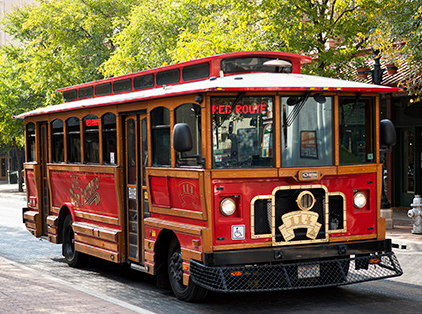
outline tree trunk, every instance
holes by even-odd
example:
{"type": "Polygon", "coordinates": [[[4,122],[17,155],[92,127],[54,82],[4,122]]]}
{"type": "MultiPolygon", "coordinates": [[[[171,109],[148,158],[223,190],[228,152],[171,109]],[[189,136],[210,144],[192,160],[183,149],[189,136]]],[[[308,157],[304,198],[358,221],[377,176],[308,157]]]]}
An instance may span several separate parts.
{"type": "Polygon", "coordinates": [[[13,146],[15,150],[17,162],[18,173],[17,177],[18,185],[18,190],[19,192],[23,192],[23,181],[22,168],[21,155],[21,151],[17,144],[16,143],[15,138],[13,141],[13,146]]]}

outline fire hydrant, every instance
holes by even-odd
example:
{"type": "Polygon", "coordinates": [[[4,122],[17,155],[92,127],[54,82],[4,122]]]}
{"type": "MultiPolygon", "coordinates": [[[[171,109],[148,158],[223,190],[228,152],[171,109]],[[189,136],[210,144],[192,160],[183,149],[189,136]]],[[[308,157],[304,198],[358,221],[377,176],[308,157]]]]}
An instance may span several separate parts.
{"type": "Polygon", "coordinates": [[[413,202],[411,205],[413,208],[409,210],[408,211],[408,217],[414,219],[412,234],[422,234],[422,199],[420,195],[415,195],[413,202]]]}

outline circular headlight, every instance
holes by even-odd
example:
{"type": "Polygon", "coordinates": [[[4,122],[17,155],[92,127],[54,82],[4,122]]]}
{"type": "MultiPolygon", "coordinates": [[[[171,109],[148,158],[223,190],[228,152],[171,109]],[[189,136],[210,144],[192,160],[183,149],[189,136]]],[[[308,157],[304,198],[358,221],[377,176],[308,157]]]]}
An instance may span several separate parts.
{"type": "Polygon", "coordinates": [[[235,211],[236,209],[236,205],[234,200],[230,198],[224,198],[220,203],[220,211],[223,215],[228,216],[232,215],[235,211]]]}
{"type": "Polygon", "coordinates": [[[366,205],[367,201],[367,197],[366,197],[365,193],[361,192],[358,192],[354,194],[354,206],[357,208],[362,208],[366,205]]]}

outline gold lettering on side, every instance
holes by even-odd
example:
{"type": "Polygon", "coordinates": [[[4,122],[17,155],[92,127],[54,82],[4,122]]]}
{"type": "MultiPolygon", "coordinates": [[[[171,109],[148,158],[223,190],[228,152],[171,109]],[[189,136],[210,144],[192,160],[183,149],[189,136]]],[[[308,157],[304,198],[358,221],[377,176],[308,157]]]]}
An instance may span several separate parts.
{"type": "Polygon", "coordinates": [[[290,241],[295,237],[294,230],[300,228],[306,228],[307,230],[306,236],[311,239],[315,240],[322,225],[317,222],[319,214],[315,212],[303,211],[295,211],[282,215],[281,219],[283,223],[279,228],[280,231],[286,241],[290,241]]]}
{"type": "Polygon", "coordinates": [[[85,204],[90,206],[93,205],[97,206],[101,202],[99,191],[98,193],[99,185],[99,178],[95,177],[88,182],[84,188],[80,187],[79,180],[77,175],[70,175],[71,179],[70,198],[71,204],[78,208],[82,207],[85,204]]]}

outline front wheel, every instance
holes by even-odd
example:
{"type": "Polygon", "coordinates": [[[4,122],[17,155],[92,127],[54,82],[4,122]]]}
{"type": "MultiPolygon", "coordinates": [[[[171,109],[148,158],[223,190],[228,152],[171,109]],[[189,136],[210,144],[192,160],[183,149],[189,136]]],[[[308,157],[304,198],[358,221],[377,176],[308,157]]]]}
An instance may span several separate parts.
{"type": "Polygon", "coordinates": [[[84,253],[79,252],[75,250],[74,243],[74,232],[72,226],[73,220],[72,222],[72,218],[69,214],[65,219],[63,225],[63,236],[62,253],[65,259],[69,266],[74,267],[80,267],[84,265],[86,261],[87,257],[84,253]]]}
{"type": "Polygon", "coordinates": [[[206,297],[208,291],[204,288],[197,285],[190,280],[188,286],[183,285],[183,261],[181,253],[180,245],[177,239],[173,238],[170,243],[168,254],[168,274],[171,287],[176,297],[180,300],[190,302],[202,300],[206,297]]]}

